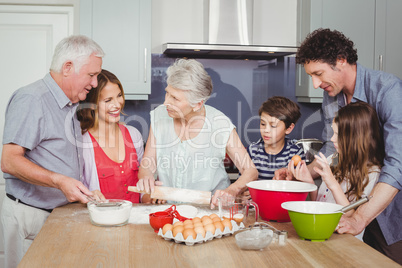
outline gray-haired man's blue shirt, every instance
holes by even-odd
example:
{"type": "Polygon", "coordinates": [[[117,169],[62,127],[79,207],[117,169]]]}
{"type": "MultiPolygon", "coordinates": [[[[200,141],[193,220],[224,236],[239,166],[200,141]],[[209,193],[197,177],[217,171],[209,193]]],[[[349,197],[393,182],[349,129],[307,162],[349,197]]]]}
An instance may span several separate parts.
{"type": "MultiPolygon", "coordinates": [[[[398,189],[402,190],[402,112],[402,81],[394,75],[365,68],[357,63],[357,73],[355,89],[352,102],[361,101],[368,103],[376,109],[384,137],[385,149],[386,155],[384,161],[384,166],[381,171],[379,182],[386,183],[398,189]]],[[[400,190],[399,192],[391,203],[377,218],[379,225],[388,244],[389,245],[402,240],[402,194],[400,190]]],[[[325,91],[322,107],[324,115],[325,124],[325,128],[323,132],[323,139],[328,142],[333,133],[331,127],[332,121],[337,111],[342,107],[346,105],[343,92],[334,97],[330,97],[325,91]]],[[[329,142],[322,148],[328,155],[335,150],[332,143],[329,142]]]]}
{"type": "MultiPolygon", "coordinates": [[[[6,117],[3,138],[3,144],[16,144],[27,149],[25,155],[27,159],[44,168],[73,178],[81,180],[83,169],[82,150],[76,143],[80,144],[82,140],[80,125],[76,115],[77,104],[72,104],[65,94],[48,73],[44,78],[17,90],[11,97],[6,110],[6,117]]],[[[69,203],[61,191],[55,188],[39,186],[25,182],[9,174],[3,173],[6,180],[6,192],[12,195],[27,204],[40,208],[51,209],[69,203]]]]}

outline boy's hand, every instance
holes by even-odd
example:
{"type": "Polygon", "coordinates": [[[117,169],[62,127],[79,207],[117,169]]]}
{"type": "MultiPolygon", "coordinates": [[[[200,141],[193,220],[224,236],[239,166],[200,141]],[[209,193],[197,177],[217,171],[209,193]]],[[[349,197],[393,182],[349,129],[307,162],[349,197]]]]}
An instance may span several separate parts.
{"type": "Polygon", "coordinates": [[[290,172],[289,171],[287,167],[283,167],[285,168],[281,168],[275,171],[274,175],[273,180],[293,180],[293,174],[290,172]]]}

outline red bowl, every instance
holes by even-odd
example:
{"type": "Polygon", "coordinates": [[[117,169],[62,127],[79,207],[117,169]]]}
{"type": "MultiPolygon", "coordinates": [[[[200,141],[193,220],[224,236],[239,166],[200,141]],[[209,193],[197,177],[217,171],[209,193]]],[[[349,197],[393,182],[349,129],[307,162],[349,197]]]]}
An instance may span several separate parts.
{"type": "Polygon", "coordinates": [[[284,202],[291,201],[305,201],[309,192],[317,190],[317,186],[313,184],[303,182],[295,181],[267,180],[261,180],[259,181],[254,181],[247,184],[252,199],[258,206],[260,215],[263,220],[269,221],[271,220],[281,222],[289,222],[290,218],[287,210],[283,209],[280,205],[284,202]]]}
{"type": "Polygon", "coordinates": [[[157,212],[149,214],[149,220],[151,227],[155,230],[153,231],[158,232],[159,230],[160,227],[161,229],[164,225],[169,223],[172,224],[173,222],[174,217],[172,213],[171,212],[159,211],[161,212],[157,212]]]}

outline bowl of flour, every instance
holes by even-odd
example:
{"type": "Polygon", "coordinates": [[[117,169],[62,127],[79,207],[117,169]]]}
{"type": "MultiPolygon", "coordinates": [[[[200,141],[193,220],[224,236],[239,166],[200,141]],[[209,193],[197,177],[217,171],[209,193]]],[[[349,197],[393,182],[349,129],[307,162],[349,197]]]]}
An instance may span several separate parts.
{"type": "Polygon", "coordinates": [[[91,222],[93,225],[105,227],[122,226],[128,223],[132,206],[132,202],[124,200],[114,199],[109,199],[107,200],[103,200],[100,202],[88,202],[87,205],[89,212],[91,222]]]}

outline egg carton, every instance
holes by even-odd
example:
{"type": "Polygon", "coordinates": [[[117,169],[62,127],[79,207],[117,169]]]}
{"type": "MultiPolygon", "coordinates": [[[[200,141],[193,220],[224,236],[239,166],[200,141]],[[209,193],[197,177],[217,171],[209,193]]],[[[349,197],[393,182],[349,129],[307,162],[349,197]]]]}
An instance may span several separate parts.
{"type": "Polygon", "coordinates": [[[183,233],[178,233],[174,238],[171,230],[167,231],[165,235],[163,235],[162,228],[160,228],[158,232],[158,236],[160,236],[166,240],[168,241],[173,240],[177,243],[184,243],[188,246],[191,246],[197,243],[203,243],[211,240],[215,238],[220,238],[223,236],[227,236],[231,235],[235,232],[245,227],[243,223],[242,222],[238,225],[234,220],[231,220],[232,226],[232,230],[231,230],[227,227],[224,228],[223,233],[220,229],[216,229],[214,234],[213,234],[209,231],[207,231],[205,237],[204,236],[203,238],[201,234],[197,234],[197,236],[194,240],[191,235],[185,239],[184,238],[182,234],[183,233]]]}

